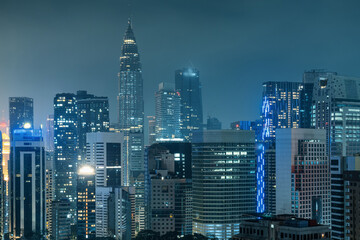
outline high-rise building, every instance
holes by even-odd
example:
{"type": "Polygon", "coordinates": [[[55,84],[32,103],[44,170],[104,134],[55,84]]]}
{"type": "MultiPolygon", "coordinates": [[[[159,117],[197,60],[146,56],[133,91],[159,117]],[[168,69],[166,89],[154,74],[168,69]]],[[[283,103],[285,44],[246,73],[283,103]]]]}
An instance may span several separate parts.
{"type": "Polygon", "coordinates": [[[326,129],[328,151],[331,156],[352,156],[359,152],[360,144],[358,140],[360,137],[360,123],[358,120],[360,117],[360,78],[356,77],[351,77],[341,76],[334,74],[329,74],[326,76],[322,76],[314,80],[313,98],[313,102],[311,123],[314,128],[326,129]]]}
{"type": "Polygon", "coordinates": [[[45,150],[49,152],[53,152],[55,150],[54,141],[54,116],[55,115],[51,114],[47,116],[46,123],[46,127],[44,136],[45,150]]]}
{"type": "Polygon", "coordinates": [[[71,235],[71,219],[69,215],[70,210],[71,208],[71,204],[69,200],[67,199],[62,199],[60,200],[56,200],[52,202],[52,216],[50,232],[50,239],[57,240],[66,240],[70,239],[71,235]]]}
{"type": "Polygon", "coordinates": [[[149,116],[147,117],[148,119],[148,145],[151,145],[156,142],[156,120],[155,116],[149,116]]]}
{"type": "Polygon", "coordinates": [[[122,186],[122,165],[127,163],[122,163],[122,159],[123,149],[126,149],[123,145],[124,139],[123,133],[103,132],[95,132],[93,133],[88,133],[86,139],[87,137],[86,152],[87,164],[95,167],[96,176],[95,177],[96,186],[114,187],[118,187],[122,186]]]}
{"type": "Polygon", "coordinates": [[[261,114],[262,122],[262,133],[256,135],[259,146],[257,148],[257,211],[260,213],[275,213],[275,208],[274,208],[276,199],[275,192],[275,155],[275,130],[279,128],[298,128],[300,121],[299,108],[300,110],[300,91],[302,87],[301,83],[293,82],[265,82],[263,85],[263,93],[261,114]]]}
{"type": "Polygon", "coordinates": [[[96,234],[95,229],[96,222],[95,207],[95,170],[92,166],[88,165],[84,165],[79,168],[78,174],[77,191],[77,239],[82,239],[95,238],[96,234]]]}
{"type": "Polygon", "coordinates": [[[344,173],[347,171],[360,171],[360,155],[350,156],[345,157],[333,156],[332,155],[330,163],[331,177],[331,223],[332,239],[337,240],[345,239],[345,207],[346,209],[345,198],[346,191],[344,184],[344,173]]]}
{"type": "Polygon", "coordinates": [[[60,200],[65,198],[69,199],[71,206],[70,214],[73,223],[75,223],[76,207],[76,183],[77,177],[76,177],[78,158],[77,132],[78,134],[77,125],[77,116],[76,95],[69,93],[62,93],[56,95],[54,99],[54,136],[55,154],[54,158],[55,176],[55,199],[60,200]]]}
{"type": "Polygon", "coordinates": [[[337,73],[333,72],[328,72],[322,69],[311,69],[313,70],[306,71],[304,72],[303,77],[302,88],[300,92],[300,127],[303,128],[310,128],[312,127],[311,122],[311,118],[313,107],[313,94],[314,84],[316,84],[319,80],[321,76],[321,78],[325,78],[328,76],[333,75],[337,75],[337,73]]]}
{"type": "MultiPolygon", "coordinates": [[[[5,181],[3,173],[3,167],[1,163],[0,170],[0,236],[3,236],[5,231],[4,232],[5,227],[5,223],[6,205],[6,198],[7,200],[6,191],[6,181],[5,181]]],[[[2,164],[3,158],[3,149],[2,151],[3,146],[2,141],[2,137],[0,137],[0,161],[2,164]]],[[[0,136],[2,135],[0,130],[0,136]]]]}
{"type": "Polygon", "coordinates": [[[194,68],[183,68],[183,69],[175,71],[175,88],[176,92],[180,94],[181,101],[180,116],[180,125],[182,137],[187,141],[191,142],[192,136],[195,131],[202,130],[203,124],[203,118],[202,95],[201,84],[199,78],[199,71],[194,68]]]}
{"type": "Polygon", "coordinates": [[[86,163],[85,162],[86,148],[86,134],[92,132],[108,132],[110,123],[109,122],[109,105],[107,97],[97,97],[84,91],[77,91],[76,98],[77,102],[78,138],[78,142],[82,164],[86,163]]]}
{"type": "Polygon", "coordinates": [[[136,234],[145,228],[145,200],[144,196],[145,176],[144,147],[144,111],[143,88],[143,82],[140,58],[136,41],[130,20],[129,20],[127,29],[124,36],[120,61],[119,84],[118,104],[119,106],[119,117],[118,122],[119,126],[119,130],[124,132],[125,147],[124,162],[126,163],[123,167],[123,177],[125,186],[135,186],[135,195],[138,195],[135,199],[135,221],[137,225],[135,230],[136,234]]]}
{"type": "Polygon", "coordinates": [[[209,130],[221,130],[222,128],[222,123],[219,121],[220,120],[214,117],[210,117],[210,115],[207,120],[207,122],[206,129],[209,130]]]}
{"type": "Polygon", "coordinates": [[[3,123],[0,123],[0,127],[2,142],[1,146],[2,168],[2,173],[1,173],[3,181],[3,214],[3,233],[8,233],[9,231],[9,177],[9,172],[8,165],[10,157],[10,138],[8,134],[9,132],[8,126],[5,122],[1,122],[3,123]]]}
{"type": "Polygon", "coordinates": [[[239,232],[239,226],[241,221],[246,217],[245,214],[256,212],[256,180],[255,141],[255,135],[253,131],[237,130],[208,130],[201,133],[194,134],[192,146],[193,172],[192,176],[193,182],[193,232],[202,234],[213,238],[224,239],[228,239],[239,232]]]}
{"type": "Polygon", "coordinates": [[[108,231],[110,236],[114,236],[114,238],[118,240],[122,240],[131,239],[131,208],[130,193],[128,187],[119,188],[121,187],[115,187],[110,194],[108,200],[108,231]]]}
{"type": "Polygon", "coordinates": [[[29,125],[31,128],[33,125],[33,121],[34,117],[33,110],[33,100],[32,98],[24,97],[10,97],[9,100],[9,108],[10,134],[10,139],[12,139],[13,133],[15,129],[23,128],[25,124],[29,125]]]}
{"type": "Polygon", "coordinates": [[[14,130],[11,145],[11,154],[9,170],[10,176],[9,192],[10,198],[10,233],[16,238],[28,238],[32,237],[39,238],[45,233],[45,152],[43,140],[40,130],[26,129],[14,130]]]}
{"type": "Polygon", "coordinates": [[[360,213],[360,206],[359,208],[360,200],[360,171],[344,171],[344,179],[345,201],[345,239],[358,239],[360,232],[360,221],[359,217],[360,213]]]}
{"type": "Polygon", "coordinates": [[[155,94],[156,131],[156,141],[167,141],[172,139],[179,140],[181,139],[180,125],[180,94],[173,89],[175,88],[174,84],[168,83],[159,83],[159,90],[155,94]]]}
{"type": "Polygon", "coordinates": [[[55,199],[55,191],[54,186],[55,188],[54,181],[55,174],[54,163],[54,152],[52,151],[45,151],[45,184],[46,188],[45,192],[46,206],[46,224],[47,234],[50,235],[52,224],[52,203],[55,199]]]}
{"type": "Polygon", "coordinates": [[[160,142],[149,146],[147,153],[147,158],[148,170],[150,171],[162,169],[167,169],[175,174],[179,178],[192,179],[192,152],[191,143],[183,142],[160,142]],[[169,165],[172,165],[172,172],[169,167],[169,165]],[[169,159],[169,161],[164,161],[164,159],[169,159]]]}
{"type": "Polygon", "coordinates": [[[127,29],[124,36],[122,48],[122,53],[120,59],[119,86],[118,102],[119,108],[119,117],[118,121],[121,130],[128,130],[132,129],[137,132],[138,131],[143,132],[144,118],[143,82],[142,73],[139,53],[131,22],[129,20],[127,29]]]}
{"type": "Polygon", "coordinates": [[[276,214],[291,214],[301,218],[312,219],[321,224],[330,225],[331,208],[330,199],[330,184],[329,161],[326,149],[326,134],[324,130],[320,129],[296,129],[278,129],[276,132],[276,214]]]}
{"type": "Polygon", "coordinates": [[[192,233],[191,229],[192,219],[192,209],[191,202],[192,198],[191,193],[191,182],[188,180],[179,178],[175,176],[167,170],[156,170],[155,174],[151,177],[151,204],[150,208],[151,222],[151,229],[156,232],[158,232],[163,235],[169,232],[177,232],[181,237],[192,233]]]}

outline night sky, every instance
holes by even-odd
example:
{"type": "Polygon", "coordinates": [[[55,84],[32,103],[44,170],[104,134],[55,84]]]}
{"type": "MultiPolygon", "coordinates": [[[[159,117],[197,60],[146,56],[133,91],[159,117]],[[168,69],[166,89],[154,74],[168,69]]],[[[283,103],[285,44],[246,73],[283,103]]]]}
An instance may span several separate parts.
{"type": "Polygon", "coordinates": [[[210,115],[219,118],[223,123],[223,128],[228,128],[230,122],[238,120],[255,120],[259,115],[262,85],[266,81],[301,81],[303,70],[315,68],[326,69],[344,75],[360,76],[360,1],[319,1],[315,0],[305,1],[236,0],[232,1],[190,0],[167,0],[159,1],[149,0],[135,1],[111,0],[85,1],[69,0],[56,1],[16,0],[0,0],[0,99],[1,119],[8,117],[8,96],[25,96],[34,98],[35,106],[35,124],[45,123],[46,115],[53,113],[53,97],[60,92],[75,92],[82,89],[99,96],[108,96],[110,101],[111,122],[117,121],[117,108],[116,97],[118,85],[119,58],[122,40],[127,24],[127,19],[131,15],[135,35],[138,43],[143,70],[145,106],[145,116],[154,114],[154,94],[160,82],[173,82],[175,69],[191,66],[199,68],[203,91],[204,121],[210,115]]]}

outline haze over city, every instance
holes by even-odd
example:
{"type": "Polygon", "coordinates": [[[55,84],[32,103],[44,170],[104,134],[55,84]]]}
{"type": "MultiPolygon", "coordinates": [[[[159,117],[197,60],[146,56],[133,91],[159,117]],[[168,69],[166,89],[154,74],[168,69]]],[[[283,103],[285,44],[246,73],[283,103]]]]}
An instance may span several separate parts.
{"type": "Polygon", "coordinates": [[[260,114],[262,83],[266,81],[301,81],[304,70],[316,68],[325,69],[347,75],[359,76],[360,52],[358,45],[360,37],[358,8],[360,4],[356,1],[347,1],[347,5],[339,1],[207,1],[203,0],[167,1],[111,1],[10,1],[3,0],[0,4],[0,29],[1,33],[0,48],[0,102],[1,116],[6,119],[8,115],[8,96],[26,96],[35,98],[35,125],[44,124],[47,115],[53,112],[53,98],[56,93],[84,90],[99,96],[108,96],[110,103],[110,122],[117,122],[116,97],[118,86],[119,58],[121,51],[121,45],[128,18],[132,18],[134,32],[138,43],[143,70],[145,109],[145,116],[154,114],[154,94],[160,82],[174,82],[174,70],[190,66],[199,68],[203,91],[204,118],[210,115],[218,118],[226,128],[234,120],[255,120],[260,114]]]}

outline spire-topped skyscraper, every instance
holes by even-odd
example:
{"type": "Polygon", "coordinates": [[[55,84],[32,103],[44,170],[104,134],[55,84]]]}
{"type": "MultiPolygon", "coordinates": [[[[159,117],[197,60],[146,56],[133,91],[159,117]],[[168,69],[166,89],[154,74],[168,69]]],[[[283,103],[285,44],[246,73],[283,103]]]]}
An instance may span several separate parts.
{"type": "Polygon", "coordinates": [[[146,207],[145,194],[145,175],[144,152],[144,134],[143,130],[144,122],[143,82],[140,59],[136,42],[132,27],[131,21],[129,19],[127,29],[124,36],[122,48],[122,53],[120,59],[119,86],[118,103],[119,109],[118,122],[119,130],[124,133],[124,153],[122,163],[122,185],[127,186],[135,186],[135,194],[136,196],[134,209],[135,229],[131,230],[136,234],[140,231],[146,228],[146,224],[145,211],[146,207]]]}
{"type": "Polygon", "coordinates": [[[125,33],[122,48],[122,54],[120,58],[119,86],[118,103],[119,109],[118,122],[121,130],[129,131],[130,129],[135,132],[143,132],[144,118],[143,84],[140,58],[130,19],[129,20],[127,29],[125,33]]]}

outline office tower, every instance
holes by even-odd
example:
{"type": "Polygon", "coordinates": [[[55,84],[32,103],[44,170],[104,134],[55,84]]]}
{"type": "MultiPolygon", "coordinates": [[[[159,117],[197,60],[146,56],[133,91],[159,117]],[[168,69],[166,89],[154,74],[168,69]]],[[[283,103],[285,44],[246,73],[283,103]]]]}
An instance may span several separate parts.
{"type": "Polygon", "coordinates": [[[325,77],[320,77],[314,80],[312,118],[312,127],[317,128],[326,129],[328,151],[331,156],[351,156],[359,152],[360,144],[358,140],[360,137],[360,122],[357,120],[360,116],[360,78],[341,76],[333,74],[330,74],[325,77]]]}
{"type": "Polygon", "coordinates": [[[77,91],[76,97],[77,103],[78,137],[78,141],[81,158],[81,163],[85,165],[86,145],[86,134],[92,132],[109,132],[109,105],[107,97],[97,97],[84,91],[77,91]]]}
{"type": "Polygon", "coordinates": [[[192,146],[193,171],[192,175],[193,181],[193,232],[202,234],[213,238],[224,239],[228,239],[239,232],[239,223],[244,219],[246,214],[256,212],[256,176],[255,172],[256,168],[255,155],[255,135],[253,131],[237,130],[208,130],[201,133],[194,134],[192,146]]]}
{"type": "Polygon", "coordinates": [[[3,187],[3,196],[4,194],[3,201],[3,205],[3,225],[2,225],[4,234],[9,232],[8,226],[9,228],[9,175],[8,164],[10,157],[10,138],[8,134],[9,130],[8,126],[6,122],[1,122],[0,125],[0,129],[1,133],[0,135],[2,140],[0,141],[2,142],[1,146],[2,150],[1,149],[2,161],[2,171],[3,187]]]}
{"type": "Polygon", "coordinates": [[[263,136],[264,140],[273,140],[275,137],[275,129],[280,128],[298,128],[299,126],[300,116],[299,112],[300,106],[300,91],[302,87],[301,83],[295,82],[264,82],[263,85],[263,95],[262,116],[263,122],[265,126],[265,130],[263,136]]]}
{"type": "Polygon", "coordinates": [[[192,136],[195,131],[202,130],[203,122],[202,92],[201,88],[201,84],[199,78],[199,71],[194,68],[183,68],[183,69],[175,71],[175,89],[180,95],[181,100],[180,117],[180,125],[182,137],[187,141],[191,142],[192,136]]]}
{"type": "Polygon", "coordinates": [[[149,171],[163,169],[168,169],[170,172],[170,169],[166,167],[166,162],[162,161],[167,157],[171,160],[170,163],[173,167],[173,171],[176,176],[180,178],[192,179],[192,152],[191,143],[183,142],[161,142],[154,144],[149,147],[147,153],[147,159],[148,167],[149,171]]]}
{"type": "Polygon", "coordinates": [[[46,126],[44,142],[45,142],[45,150],[48,151],[52,152],[55,150],[54,143],[54,115],[52,114],[50,115],[48,115],[46,121],[46,126]]]}
{"type": "Polygon", "coordinates": [[[114,237],[116,239],[131,239],[131,205],[129,188],[127,187],[121,188],[117,187],[112,189],[114,190],[110,193],[108,200],[108,227],[109,235],[114,237]]]}
{"type": "Polygon", "coordinates": [[[262,123],[262,130],[261,134],[256,135],[259,145],[257,148],[257,212],[275,213],[275,208],[274,208],[276,199],[275,192],[275,177],[275,164],[274,159],[275,161],[275,130],[278,128],[298,128],[300,119],[299,110],[300,102],[299,95],[302,87],[301,83],[293,82],[265,82],[263,85],[263,93],[261,113],[262,123]]]}
{"type": "Polygon", "coordinates": [[[52,217],[51,224],[50,239],[57,240],[66,240],[70,239],[71,235],[71,222],[72,222],[70,217],[69,214],[71,208],[71,204],[69,200],[67,199],[63,199],[59,200],[56,200],[52,202],[52,217]]]}
{"type": "Polygon", "coordinates": [[[114,187],[118,187],[122,186],[122,154],[124,147],[123,145],[124,139],[123,133],[103,132],[96,132],[92,133],[87,133],[87,137],[86,152],[87,164],[95,167],[96,174],[95,179],[96,186],[114,187]]]}
{"type": "Polygon", "coordinates": [[[303,77],[302,88],[300,92],[300,127],[303,128],[310,128],[312,127],[311,122],[311,118],[313,107],[313,94],[314,84],[316,84],[319,80],[321,76],[321,78],[325,78],[328,76],[333,75],[337,75],[337,73],[333,72],[328,72],[322,69],[311,69],[313,70],[306,71],[304,72],[303,77]]]}
{"type": "Polygon", "coordinates": [[[330,205],[330,185],[329,160],[326,149],[326,132],[321,129],[277,129],[276,135],[276,214],[292,214],[300,218],[312,219],[321,224],[330,225],[331,206],[330,205]]]}
{"type": "Polygon", "coordinates": [[[344,186],[344,176],[345,172],[350,171],[360,171],[360,155],[352,156],[343,157],[335,156],[331,157],[330,165],[331,173],[331,221],[332,239],[337,240],[345,239],[345,215],[346,209],[345,200],[346,190],[344,186]]]}
{"type": "Polygon", "coordinates": [[[159,88],[155,95],[156,131],[156,141],[168,141],[172,139],[179,140],[181,139],[180,124],[180,94],[174,91],[174,87],[175,88],[174,84],[168,83],[159,83],[159,88]]]}
{"type": "Polygon", "coordinates": [[[22,237],[26,238],[43,236],[45,229],[45,153],[43,139],[40,130],[26,129],[14,130],[11,145],[11,153],[9,170],[10,176],[9,192],[10,198],[10,232],[14,237],[18,238],[22,237]]]}
{"type": "Polygon", "coordinates": [[[76,205],[76,175],[78,158],[77,131],[77,118],[76,95],[69,93],[62,93],[56,95],[54,99],[54,135],[55,155],[54,159],[55,163],[54,165],[55,169],[55,199],[60,200],[65,198],[69,199],[71,205],[70,215],[73,223],[75,223],[76,205]]]}
{"type": "Polygon", "coordinates": [[[147,150],[147,159],[150,177],[149,185],[150,195],[150,203],[149,210],[150,216],[150,229],[158,232],[162,235],[175,230],[179,236],[184,235],[192,234],[192,199],[191,168],[191,144],[183,142],[161,142],[152,145],[147,150]]]}
{"type": "Polygon", "coordinates": [[[46,188],[45,192],[46,206],[46,225],[47,233],[50,234],[52,225],[52,203],[55,199],[54,179],[55,175],[54,166],[54,152],[52,151],[45,151],[45,184],[46,188]]]}
{"type": "Polygon", "coordinates": [[[360,171],[344,171],[344,179],[345,201],[345,239],[358,239],[360,232],[360,221],[359,217],[360,213],[360,206],[359,208],[360,200],[360,171]]]}
{"type": "Polygon", "coordinates": [[[142,73],[139,53],[137,45],[130,20],[129,20],[127,29],[124,36],[122,48],[122,53],[120,59],[119,86],[118,102],[119,106],[119,124],[121,130],[126,130],[135,129],[133,130],[143,132],[144,118],[143,84],[142,73]]]}
{"type": "MultiPolygon", "coordinates": [[[[3,173],[3,167],[1,163],[0,170],[0,236],[3,236],[4,234],[5,223],[6,203],[6,185],[3,173]]],[[[0,161],[2,164],[3,158],[3,149],[2,151],[3,146],[2,141],[2,137],[0,137],[0,161]]],[[[0,130],[0,136],[2,135],[0,130]]]]}
{"type": "Polygon", "coordinates": [[[147,117],[148,119],[148,145],[151,145],[156,142],[156,120],[155,116],[149,116],[147,117]]]}
{"type": "Polygon", "coordinates": [[[151,204],[150,208],[151,220],[151,229],[156,232],[158,232],[163,235],[169,232],[177,232],[178,236],[192,234],[191,227],[192,220],[190,216],[192,212],[191,203],[191,183],[185,179],[181,179],[174,176],[167,170],[156,170],[156,173],[151,178],[151,204]]]}
{"type": "Polygon", "coordinates": [[[24,97],[10,97],[9,100],[9,110],[10,132],[10,138],[12,141],[13,131],[16,129],[23,128],[25,124],[29,125],[29,123],[32,128],[33,124],[33,120],[34,116],[33,111],[33,100],[32,98],[24,97]]]}
{"type": "Polygon", "coordinates": [[[222,124],[217,118],[213,117],[208,116],[206,128],[208,130],[221,130],[222,128],[222,124]]]}
{"type": "Polygon", "coordinates": [[[256,219],[246,220],[242,221],[240,227],[240,233],[232,237],[233,240],[256,240],[260,239],[264,240],[281,239],[317,239],[328,240],[332,239],[330,231],[329,226],[324,225],[320,225],[313,220],[309,220],[296,218],[290,215],[280,215],[271,217],[265,216],[261,216],[256,219]]]}
{"type": "Polygon", "coordinates": [[[143,192],[145,168],[144,163],[144,135],[143,131],[144,121],[143,80],[139,53],[137,45],[130,20],[129,20],[127,29],[124,36],[122,48],[122,53],[120,59],[119,86],[118,102],[119,108],[119,117],[118,121],[120,131],[124,131],[126,149],[125,152],[125,159],[126,165],[124,165],[123,177],[125,186],[135,186],[137,196],[135,205],[135,219],[137,226],[135,231],[137,233],[145,228],[144,221],[145,223],[144,207],[145,203],[143,198],[144,196],[143,192]]]}
{"type": "Polygon", "coordinates": [[[78,174],[77,191],[77,233],[78,239],[82,239],[95,238],[96,235],[95,230],[96,219],[95,212],[95,170],[92,166],[88,165],[84,165],[79,168],[78,174]]]}

